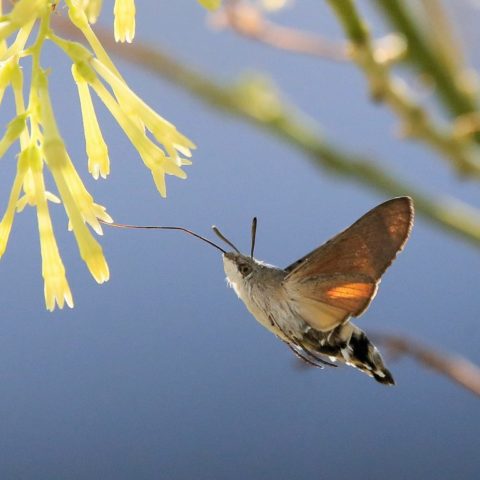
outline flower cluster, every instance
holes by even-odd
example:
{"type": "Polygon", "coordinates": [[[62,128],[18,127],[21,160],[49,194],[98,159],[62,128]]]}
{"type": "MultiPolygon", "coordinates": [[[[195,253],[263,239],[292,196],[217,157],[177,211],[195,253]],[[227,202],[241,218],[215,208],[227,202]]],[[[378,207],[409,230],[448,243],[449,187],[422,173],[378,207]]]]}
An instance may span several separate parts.
{"type": "MultiPolygon", "coordinates": [[[[11,86],[17,115],[9,123],[0,142],[0,157],[4,155],[11,146],[18,141],[20,146],[16,172],[5,213],[0,223],[0,258],[5,252],[16,212],[22,211],[27,205],[36,208],[42,260],[42,271],[46,306],[50,310],[64,305],[73,306],[73,299],[55,237],[49,211],[49,203],[62,203],[81,256],[95,280],[100,284],[109,279],[109,269],[100,245],[89,228],[102,235],[101,222],[112,222],[105,208],[95,203],[78,174],[61,136],[51,103],[47,73],[40,63],[40,54],[46,41],[51,41],[69,56],[72,62],[72,74],[78,89],[83,122],[88,168],[94,178],[106,178],[110,171],[108,149],[97,120],[91,92],[95,93],[112,114],[139,153],[144,164],[149,168],[156,186],[162,196],[166,196],[165,175],[186,176],[182,167],[191,163],[189,159],[194,145],[170,123],[145,104],[128,86],[103,48],[90,25],[98,17],[102,0],[66,0],[69,19],[82,33],[89,47],[58,36],[49,22],[56,5],[54,0],[17,0],[9,13],[0,17],[0,103],[7,88],[11,86]],[[19,62],[26,57],[31,57],[32,70],[27,104],[24,97],[23,73],[19,62]],[[46,190],[44,178],[45,167],[51,172],[59,196],[46,190]],[[34,30],[37,35],[29,42],[34,30]],[[14,40],[9,39],[16,33],[14,40]]],[[[115,19],[115,38],[119,41],[131,42],[135,33],[135,0],[116,0],[114,9],[115,19]]]]}

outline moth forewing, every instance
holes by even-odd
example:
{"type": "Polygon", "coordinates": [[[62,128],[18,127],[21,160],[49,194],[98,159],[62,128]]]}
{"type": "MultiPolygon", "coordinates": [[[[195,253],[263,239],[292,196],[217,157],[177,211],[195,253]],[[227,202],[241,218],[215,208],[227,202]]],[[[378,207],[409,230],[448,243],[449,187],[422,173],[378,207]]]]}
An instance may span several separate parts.
{"type": "Polygon", "coordinates": [[[398,253],[403,247],[410,233],[413,223],[413,207],[412,200],[408,197],[399,197],[390,200],[374,208],[368,212],[348,228],[325,243],[289,266],[285,269],[288,273],[287,278],[297,278],[301,279],[319,274],[363,274],[368,276],[376,283],[384,272],[393,261],[398,253]]]}

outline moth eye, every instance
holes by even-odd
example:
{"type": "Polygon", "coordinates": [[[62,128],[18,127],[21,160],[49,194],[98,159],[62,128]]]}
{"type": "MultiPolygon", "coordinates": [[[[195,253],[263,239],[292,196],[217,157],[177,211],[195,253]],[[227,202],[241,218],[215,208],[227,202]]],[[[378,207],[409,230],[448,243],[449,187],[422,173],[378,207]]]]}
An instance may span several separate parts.
{"type": "Polygon", "coordinates": [[[243,264],[239,266],[239,272],[244,276],[248,275],[251,271],[251,267],[245,264],[243,264]]]}

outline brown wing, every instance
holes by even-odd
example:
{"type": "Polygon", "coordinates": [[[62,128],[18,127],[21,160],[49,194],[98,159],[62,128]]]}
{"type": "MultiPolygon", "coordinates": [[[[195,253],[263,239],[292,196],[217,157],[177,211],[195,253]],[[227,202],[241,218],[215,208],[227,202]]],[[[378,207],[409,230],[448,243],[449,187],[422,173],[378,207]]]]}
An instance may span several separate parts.
{"type": "Polygon", "coordinates": [[[377,285],[370,277],[358,274],[335,274],[333,275],[322,275],[310,277],[301,281],[285,282],[284,286],[292,303],[293,307],[306,322],[315,328],[322,331],[329,331],[350,317],[358,315],[369,303],[376,293],[377,285]]]}
{"type": "Polygon", "coordinates": [[[413,203],[409,197],[398,197],[390,200],[374,208],[347,229],[285,269],[288,273],[283,283],[297,298],[297,304],[301,303],[303,297],[308,296],[313,308],[318,301],[340,310],[335,316],[339,323],[350,316],[358,316],[367,308],[374,295],[381,276],[392,262],[407,240],[413,223],[413,203]]]}

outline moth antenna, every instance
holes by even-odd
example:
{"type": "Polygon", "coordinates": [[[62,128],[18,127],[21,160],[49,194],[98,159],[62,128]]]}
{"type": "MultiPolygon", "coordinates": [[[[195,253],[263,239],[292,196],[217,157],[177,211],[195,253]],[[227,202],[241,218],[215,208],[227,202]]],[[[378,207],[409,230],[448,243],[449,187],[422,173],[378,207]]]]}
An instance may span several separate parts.
{"type": "Polygon", "coordinates": [[[210,240],[186,228],[177,226],[162,226],[140,225],[135,225],[115,223],[110,223],[103,221],[99,219],[100,222],[104,224],[109,226],[118,228],[129,229],[166,230],[174,230],[181,231],[197,238],[203,241],[212,246],[220,251],[224,254],[227,253],[224,249],[210,240]]]}
{"type": "Polygon", "coordinates": [[[251,258],[253,259],[254,250],[255,246],[256,235],[257,225],[257,217],[254,217],[252,220],[251,235],[251,258]]]}
{"type": "Polygon", "coordinates": [[[216,235],[231,247],[238,253],[241,254],[241,253],[237,247],[222,234],[218,228],[214,225],[213,227],[212,225],[212,229],[216,235]]]}

